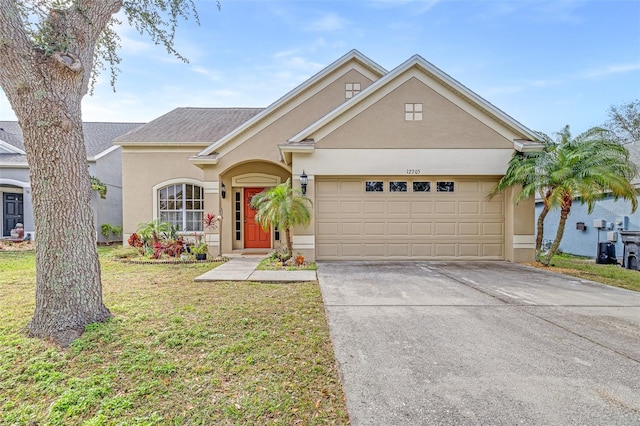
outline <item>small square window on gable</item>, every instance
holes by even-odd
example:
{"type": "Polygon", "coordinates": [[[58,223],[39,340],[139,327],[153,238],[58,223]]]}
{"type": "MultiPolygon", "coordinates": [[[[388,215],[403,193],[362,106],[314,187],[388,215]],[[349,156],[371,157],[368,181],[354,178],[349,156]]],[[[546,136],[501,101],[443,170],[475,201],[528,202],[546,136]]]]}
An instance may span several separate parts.
{"type": "Polygon", "coordinates": [[[361,84],[359,83],[346,83],[345,86],[345,98],[347,99],[351,98],[361,91],[361,84]]]}
{"type": "Polygon", "coordinates": [[[422,121],[423,117],[423,103],[405,103],[405,108],[404,112],[405,116],[405,121],[422,121]]]}

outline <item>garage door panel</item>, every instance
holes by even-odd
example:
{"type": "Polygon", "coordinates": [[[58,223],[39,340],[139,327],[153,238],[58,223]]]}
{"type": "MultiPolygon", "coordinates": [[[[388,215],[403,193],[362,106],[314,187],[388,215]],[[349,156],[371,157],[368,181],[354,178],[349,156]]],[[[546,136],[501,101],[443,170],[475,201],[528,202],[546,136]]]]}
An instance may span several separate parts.
{"type": "Polygon", "coordinates": [[[340,207],[339,210],[341,214],[352,214],[361,215],[362,213],[362,206],[360,202],[358,201],[342,201],[339,203],[340,207]]]}
{"type": "Polygon", "coordinates": [[[409,210],[409,201],[388,201],[388,214],[391,215],[396,215],[394,216],[400,215],[408,217],[410,213],[409,210]]]}
{"type": "Polygon", "coordinates": [[[364,257],[385,257],[385,243],[364,243],[364,257]]]}
{"type": "Polygon", "coordinates": [[[433,201],[410,201],[410,211],[412,215],[428,215],[432,214],[433,210],[433,201]]]}
{"type": "Polygon", "coordinates": [[[454,201],[441,201],[436,203],[436,214],[441,215],[452,215],[456,214],[456,207],[457,203],[454,201]]]}
{"type": "Polygon", "coordinates": [[[404,258],[410,256],[410,244],[406,243],[389,243],[387,246],[387,255],[391,257],[400,257],[404,258]]]}
{"type": "Polygon", "coordinates": [[[347,194],[357,194],[361,193],[364,185],[361,180],[357,179],[358,180],[340,180],[340,193],[347,194]]]}
{"type": "Polygon", "coordinates": [[[462,257],[477,257],[481,256],[481,243],[464,243],[463,244],[459,244],[458,249],[458,255],[462,257]]]}
{"type": "Polygon", "coordinates": [[[490,214],[502,216],[504,215],[504,209],[503,207],[504,203],[500,201],[492,201],[490,202],[486,201],[482,203],[482,211],[483,215],[490,215],[490,214]]]}
{"type": "Polygon", "coordinates": [[[463,222],[458,224],[459,230],[459,235],[473,236],[475,237],[480,235],[480,225],[482,224],[475,222],[463,222]]]}
{"type": "Polygon", "coordinates": [[[500,195],[489,202],[486,197],[497,181],[449,177],[420,177],[414,178],[404,177],[316,178],[316,219],[316,242],[318,259],[418,259],[504,259],[504,199],[500,195]],[[384,192],[365,192],[365,184],[367,180],[384,182],[384,192]],[[390,181],[407,181],[407,192],[389,192],[390,181]],[[438,192],[436,184],[440,181],[454,182],[454,192],[438,192]],[[431,183],[431,191],[412,192],[414,181],[431,183]]]}
{"type": "Polygon", "coordinates": [[[476,201],[462,201],[458,203],[458,210],[460,215],[476,215],[480,213],[480,203],[476,201]]]}
{"type": "Polygon", "coordinates": [[[367,214],[384,214],[385,212],[385,201],[383,200],[378,200],[376,201],[365,201],[364,204],[364,213],[367,214]]]}
{"type": "Polygon", "coordinates": [[[426,223],[422,222],[413,222],[411,225],[411,231],[412,235],[417,236],[428,236],[432,235],[432,223],[430,222],[426,223]]]}
{"type": "Polygon", "coordinates": [[[386,233],[386,222],[365,222],[364,225],[364,231],[365,229],[364,236],[384,236],[386,233]]]}
{"type": "Polygon", "coordinates": [[[435,226],[435,235],[438,236],[455,236],[456,234],[456,223],[451,222],[449,223],[436,223],[435,226]]]}
{"type": "Polygon", "coordinates": [[[319,235],[332,236],[339,236],[338,228],[339,224],[336,222],[318,222],[317,225],[317,231],[319,235]]]}
{"type": "MultiPolygon", "coordinates": [[[[480,189],[483,193],[488,194],[492,192],[497,182],[497,181],[482,180],[481,185],[482,185],[480,189]]],[[[503,194],[497,194],[494,199],[498,200],[502,200],[504,196],[503,194]]]]}
{"type": "Polygon", "coordinates": [[[363,235],[362,230],[362,222],[340,222],[340,233],[345,236],[359,236],[363,235]]]}
{"type": "Polygon", "coordinates": [[[316,195],[321,196],[326,195],[331,196],[335,194],[340,193],[339,188],[339,183],[338,179],[325,179],[321,180],[317,180],[315,187],[316,195]]]}
{"type": "Polygon", "coordinates": [[[503,244],[497,243],[495,244],[483,244],[482,249],[483,249],[482,254],[483,257],[499,259],[502,259],[504,255],[503,250],[503,244]]]}
{"type": "Polygon", "coordinates": [[[461,181],[463,182],[458,182],[457,189],[459,193],[470,193],[475,194],[479,192],[479,188],[480,182],[474,181],[461,181]]]}
{"type": "Polygon", "coordinates": [[[317,256],[320,258],[339,258],[339,243],[317,243],[317,256]]]}
{"type": "Polygon", "coordinates": [[[355,258],[361,258],[363,254],[363,244],[359,243],[340,243],[339,246],[341,256],[355,258]]]}
{"type": "Polygon", "coordinates": [[[504,235],[503,228],[504,230],[503,224],[501,223],[482,223],[482,225],[483,235],[488,236],[503,237],[504,235]]]}
{"type": "Polygon", "coordinates": [[[428,258],[433,256],[432,244],[422,243],[415,243],[411,245],[411,257],[421,257],[428,258]]]}
{"type": "Polygon", "coordinates": [[[411,234],[409,230],[409,222],[388,222],[388,235],[394,236],[409,237],[411,234]]]}
{"type": "Polygon", "coordinates": [[[339,210],[338,211],[339,205],[339,201],[328,200],[319,204],[317,210],[318,215],[335,214],[337,214],[339,210]]]}
{"type": "Polygon", "coordinates": [[[436,243],[435,246],[435,256],[438,257],[455,257],[456,255],[456,244],[452,243],[436,243]]]}

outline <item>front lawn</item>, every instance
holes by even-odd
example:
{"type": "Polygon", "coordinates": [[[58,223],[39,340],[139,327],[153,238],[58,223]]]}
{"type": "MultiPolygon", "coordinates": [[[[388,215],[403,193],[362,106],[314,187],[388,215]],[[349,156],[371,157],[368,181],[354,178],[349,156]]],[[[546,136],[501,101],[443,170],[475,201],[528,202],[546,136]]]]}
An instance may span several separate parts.
{"type": "Polygon", "coordinates": [[[540,264],[536,264],[535,266],[561,273],[610,285],[636,291],[640,291],[640,271],[630,270],[617,265],[596,264],[593,259],[586,258],[568,255],[563,255],[553,256],[550,268],[544,268],[540,264]]]}
{"type": "Polygon", "coordinates": [[[110,259],[111,248],[100,248],[105,302],[115,317],[107,323],[92,325],[67,351],[41,340],[26,338],[22,331],[34,310],[34,252],[0,252],[0,424],[97,425],[116,425],[337,424],[348,424],[347,411],[336,368],[318,283],[273,284],[251,283],[194,283],[192,279],[206,271],[215,264],[151,265],[124,264],[110,259]]]}

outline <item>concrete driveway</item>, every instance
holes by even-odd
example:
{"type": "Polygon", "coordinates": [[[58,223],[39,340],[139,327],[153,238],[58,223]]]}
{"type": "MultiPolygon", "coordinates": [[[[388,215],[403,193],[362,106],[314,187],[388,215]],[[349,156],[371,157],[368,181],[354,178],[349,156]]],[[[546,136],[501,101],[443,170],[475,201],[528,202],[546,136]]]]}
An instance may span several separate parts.
{"type": "Polygon", "coordinates": [[[318,275],[352,425],[640,425],[640,294],[504,262],[318,262],[318,275]]]}

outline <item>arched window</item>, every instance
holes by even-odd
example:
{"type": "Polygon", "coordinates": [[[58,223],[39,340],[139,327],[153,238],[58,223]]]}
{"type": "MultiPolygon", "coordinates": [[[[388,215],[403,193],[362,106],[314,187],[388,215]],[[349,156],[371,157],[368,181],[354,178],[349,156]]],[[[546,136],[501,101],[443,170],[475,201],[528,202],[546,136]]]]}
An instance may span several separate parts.
{"type": "Polygon", "coordinates": [[[191,184],[177,184],[164,187],[158,190],[158,207],[159,219],[172,225],[177,226],[180,231],[202,231],[203,209],[204,208],[203,197],[204,192],[202,187],[191,184]]]}

